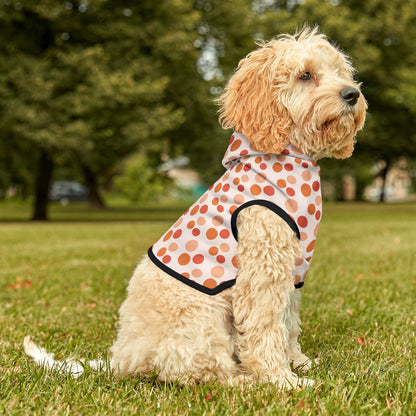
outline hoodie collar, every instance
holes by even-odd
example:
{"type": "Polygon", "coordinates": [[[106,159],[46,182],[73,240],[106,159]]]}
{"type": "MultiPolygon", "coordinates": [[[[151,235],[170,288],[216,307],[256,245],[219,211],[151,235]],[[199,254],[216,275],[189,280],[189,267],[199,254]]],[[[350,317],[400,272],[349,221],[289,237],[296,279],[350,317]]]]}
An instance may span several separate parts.
{"type": "MultiPolygon", "coordinates": [[[[229,145],[226,151],[222,161],[223,166],[228,169],[240,162],[242,158],[265,155],[266,154],[258,150],[249,142],[245,136],[239,133],[234,132],[230,139],[229,145]]],[[[300,150],[290,145],[283,150],[282,154],[286,156],[296,157],[297,158],[313,162],[316,163],[309,156],[304,154],[300,150]]]]}

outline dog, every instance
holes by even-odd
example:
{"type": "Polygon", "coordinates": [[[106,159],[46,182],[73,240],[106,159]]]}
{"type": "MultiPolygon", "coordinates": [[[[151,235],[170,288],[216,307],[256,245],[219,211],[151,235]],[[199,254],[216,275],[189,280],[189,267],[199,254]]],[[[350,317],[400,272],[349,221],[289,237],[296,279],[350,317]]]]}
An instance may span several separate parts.
{"type": "MultiPolygon", "coordinates": [[[[307,372],[313,363],[301,350],[298,339],[301,330],[299,312],[302,286],[311,261],[322,211],[318,160],[325,157],[346,158],[353,153],[356,133],[364,126],[367,104],[354,77],[354,70],[348,57],[332,44],[316,29],[305,28],[294,35],[282,35],[262,44],[241,61],[218,100],[222,127],[234,130],[223,161],[226,172],[152,247],[137,267],[129,284],[127,298],[121,306],[117,338],[111,348],[110,367],[118,376],[141,375],[157,370],[159,379],[183,383],[215,381],[226,384],[274,383],[283,388],[313,385],[313,381],[297,375],[291,368],[300,367],[307,372]]],[[[40,357],[42,353],[28,337],[24,346],[29,355],[40,357]]]]}

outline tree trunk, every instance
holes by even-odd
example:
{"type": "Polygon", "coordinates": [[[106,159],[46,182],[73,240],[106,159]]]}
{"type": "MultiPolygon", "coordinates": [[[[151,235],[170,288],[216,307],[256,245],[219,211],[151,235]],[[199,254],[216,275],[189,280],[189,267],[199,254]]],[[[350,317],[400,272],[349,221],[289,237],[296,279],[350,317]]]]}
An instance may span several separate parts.
{"type": "Polygon", "coordinates": [[[95,173],[85,164],[81,164],[81,167],[86,185],[89,191],[89,203],[92,208],[96,209],[100,209],[105,208],[105,204],[100,194],[95,173]]]}
{"type": "Polygon", "coordinates": [[[53,162],[45,150],[42,150],[40,155],[38,168],[36,180],[35,185],[35,200],[33,212],[32,220],[41,221],[47,220],[48,196],[51,183],[54,164],[53,162]]]}
{"type": "Polygon", "coordinates": [[[386,183],[387,175],[389,171],[391,165],[389,160],[385,160],[385,165],[382,171],[382,186],[380,194],[379,202],[385,202],[386,200],[386,183]]]}

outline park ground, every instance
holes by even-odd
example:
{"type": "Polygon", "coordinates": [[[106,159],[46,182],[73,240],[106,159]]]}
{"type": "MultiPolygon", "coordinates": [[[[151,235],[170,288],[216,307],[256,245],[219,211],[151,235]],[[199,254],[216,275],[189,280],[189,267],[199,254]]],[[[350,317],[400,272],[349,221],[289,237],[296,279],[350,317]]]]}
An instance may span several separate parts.
{"type": "Polygon", "coordinates": [[[304,287],[301,315],[303,321],[302,346],[309,357],[319,357],[321,364],[310,371],[309,376],[317,381],[314,387],[296,391],[281,391],[272,385],[259,385],[249,388],[233,388],[210,384],[181,387],[174,383],[158,383],[156,377],[116,379],[109,373],[87,370],[78,380],[62,374],[50,374],[36,367],[23,353],[22,342],[25,335],[32,335],[39,345],[56,353],[57,360],[73,355],[90,359],[105,355],[116,335],[117,310],[124,298],[126,286],[135,265],[148,248],[185,209],[185,205],[167,204],[137,208],[113,208],[97,214],[80,205],[52,207],[50,223],[27,222],[28,212],[25,206],[0,205],[0,414],[25,415],[252,415],[416,415],[416,204],[332,204],[326,203],[313,262],[304,287]]]}

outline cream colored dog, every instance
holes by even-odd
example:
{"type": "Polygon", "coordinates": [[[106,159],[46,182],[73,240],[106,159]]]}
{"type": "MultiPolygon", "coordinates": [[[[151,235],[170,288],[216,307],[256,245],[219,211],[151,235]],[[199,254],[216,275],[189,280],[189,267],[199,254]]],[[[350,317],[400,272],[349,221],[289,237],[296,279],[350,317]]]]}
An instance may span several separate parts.
{"type": "MultiPolygon", "coordinates": [[[[146,256],[136,269],[128,287],[128,295],[120,310],[118,337],[111,349],[110,366],[120,376],[144,374],[156,369],[161,380],[177,380],[181,382],[217,380],[223,383],[273,382],[283,387],[312,384],[311,380],[298,378],[291,368],[301,366],[308,371],[312,361],[302,353],[298,340],[300,332],[299,306],[302,294],[294,286],[294,270],[299,259],[303,256],[299,236],[286,220],[264,205],[253,204],[240,211],[235,225],[238,230],[238,243],[236,250],[238,277],[218,293],[203,292],[183,279],[173,277],[146,256]]],[[[353,151],[355,134],[363,127],[366,111],[366,102],[353,78],[354,71],[347,57],[328,42],[324,36],[315,30],[304,29],[294,36],[282,35],[271,41],[263,44],[241,61],[220,99],[222,125],[244,135],[250,143],[250,148],[264,155],[279,155],[289,146],[314,161],[324,157],[347,158],[353,151]]],[[[181,273],[188,278],[190,273],[181,273]]]]}

